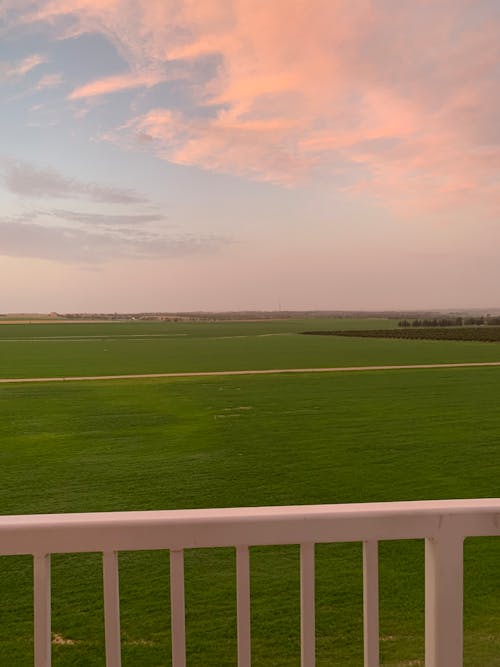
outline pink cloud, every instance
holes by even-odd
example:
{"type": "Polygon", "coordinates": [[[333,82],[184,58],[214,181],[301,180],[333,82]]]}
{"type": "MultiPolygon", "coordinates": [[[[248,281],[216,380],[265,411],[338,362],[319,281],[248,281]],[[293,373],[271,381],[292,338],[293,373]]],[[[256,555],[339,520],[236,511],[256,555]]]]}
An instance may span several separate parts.
{"type": "Polygon", "coordinates": [[[57,87],[61,85],[64,81],[62,75],[57,73],[55,74],[49,74],[42,76],[36,85],[36,90],[44,90],[57,87]]]}
{"type": "Polygon", "coordinates": [[[183,115],[166,110],[157,109],[139,118],[134,119],[116,133],[106,137],[112,140],[122,142],[133,148],[141,144],[154,149],[160,157],[178,164],[200,166],[207,169],[228,173],[235,173],[251,177],[290,185],[304,179],[314,164],[314,158],[293,153],[287,145],[292,123],[287,119],[247,120],[235,119],[229,115],[221,114],[211,120],[187,121],[183,115]]]}
{"type": "Polygon", "coordinates": [[[500,99],[496,67],[500,59],[499,15],[487,1],[443,0],[433,3],[374,3],[364,0],[350,3],[343,0],[227,0],[49,0],[41,0],[27,20],[48,21],[57,28],[59,17],[74,18],[73,31],[99,31],[112,41],[130,66],[131,74],[93,81],[72,92],[72,100],[152,84],[155,75],[148,74],[179,60],[188,63],[216,56],[220,65],[209,80],[195,85],[196,113],[153,108],[106,136],[132,149],[149,149],[168,161],[290,185],[321,175],[321,180],[356,194],[367,194],[399,211],[440,214],[444,209],[475,207],[489,215],[498,213],[500,200],[498,126],[500,99]]]}
{"type": "Polygon", "coordinates": [[[15,63],[0,63],[0,82],[3,78],[5,80],[21,78],[34,69],[47,61],[46,57],[39,54],[32,54],[15,63]]]}
{"type": "Polygon", "coordinates": [[[155,85],[162,80],[161,74],[150,72],[140,72],[136,73],[130,73],[123,75],[111,76],[96,80],[77,88],[70,93],[67,99],[74,100],[95,97],[140,87],[150,87],[155,85]]]}

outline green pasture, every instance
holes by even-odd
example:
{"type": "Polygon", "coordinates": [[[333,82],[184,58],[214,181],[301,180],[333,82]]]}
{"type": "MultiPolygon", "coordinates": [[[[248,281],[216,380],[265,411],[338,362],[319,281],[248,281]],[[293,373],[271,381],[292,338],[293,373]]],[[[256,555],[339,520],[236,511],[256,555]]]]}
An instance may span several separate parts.
{"type": "Polygon", "coordinates": [[[259,369],[307,368],[388,364],[475,362],[500,360],[500,348],[497,344],[472,342],[395,340],[299,335],[304,330],[369,328],[396,327],[396,320],[325,319],[319,320],[284,320],[249,322],[162,322],[14,324],[0,324],[0,377],[7,378],[93,375],[259,369]]]}
{"type": "MultiPolygon", "coordinates": [[[[0,514],[353,502],[498,496],[500,473],[497,438],[500,431],[500,368],[452,369],[120,381],[0,385],[0,514]]],[[[235,666],[234,552],[226,549],[189,551],[186,556],[187,625],[190,667],[235,666]]],[[[299,666],[299,627],[298,548],[290,547],[252,549],[252,625],[254,664],[261,667],[299,666]]],[[[362,665],[361,545],[317,546],[317,601],[318,665],[348,667],[362,665]]],[[[123,665],[128,667],[169,665],[168,553],[121,553],[120,558],[123,665]]],[[[102,594],[99,555],[53,556],[54,665],[103,666],[102,594]]],[[[384,666],[423,664],[423,543],[415,541],[381,544],[381,649],[384,666]]],[[[498,578],[500,541],[486,538],[466,544],[466,664],[470,667],[500,667],[500,584],[498,578]]],[[[496,345],[382,341],[341,341],[297,336],[298,343],[277,359],[296,359],[292,365],[306,365],[305,358],[315,358],[323,366],[351,354],[349,363],[382,362],[393,358],[422,359],[434,353],[436,361],[495,352],[496,345]]],[[[32,664],[31,562],[29,557],[0,558],[0,665],[24,666],[32,664]]],[[[269,362],[293,336],[254,338],[247,358],[226,338],[228,347],[203,347],[207,363],[220,367],[224,348],[232,364],[269,362]],[[280,341],[276,347],[260,348],[258,341],[280,341]]],[[[82,361],[60,351],[73,344],[64,342],[38,367],[53,375],[82,361]]],[[[2,356],[3,374],[26,374],[29,370],[23,356],[6,356],[2,356]]],[[[133,362],[138,370],[149,370],[154,359],[145,355],[133,362]]],[[[187,347],[177,364],[188,364],[187,347]]],[[[164,370],[171,361],[163,347],[163,355],[164,370]]],[[[205,340],[193,338],[193,349],[205,340]]]]}
{"type": "Polygon", "coordinates": [[[315,330],[346,329],[381,329],[397,327],[397,320],[377,318],[323,318],[254,320],[198,321],[194,320],[186,321],[133,321],[71,322],[50,322],[0,323],[0,339],[20,338],[25,339],[48,338],[89,338],[94,337],[103,338],[126,337],[168,337],[185,336],[198,338],[243,335],[258,335],[276,333],[298,333],[310,327],[315,330]]]}

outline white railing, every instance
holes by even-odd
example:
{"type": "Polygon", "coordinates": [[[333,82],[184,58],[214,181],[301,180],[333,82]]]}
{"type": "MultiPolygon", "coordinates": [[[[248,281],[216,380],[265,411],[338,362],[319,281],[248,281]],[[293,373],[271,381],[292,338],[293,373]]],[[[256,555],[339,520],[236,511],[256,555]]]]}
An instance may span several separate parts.
{"type": "Polygon", "coordinates": [[[121,659],[117,552],[136,550],[170,550],[172,652],[173,667],[185,667],[184,548],[236,547],[238,667],[250,667],[251,660],[249,546],[300,544],[301,651],[302,667],[312,667],[315,663],[315,589],[314,544],[359,541],[363,543],[364,595],[364,635],[365,667],[379,667],[378,583],[378,541],[425,538],[426,590],[425,667],[460,667],[462,663],[463,544],[465,537],[500,535],[500,499],[472,500],[425,501],[334,505],[159,511],[10,516],[0,517],[0,555],[33,554],[34,560],[35,667],[49,667],[51,662],[50,585],[50,553],[102,552],[106,651],[106,667],[119,667],[121,659]]]}

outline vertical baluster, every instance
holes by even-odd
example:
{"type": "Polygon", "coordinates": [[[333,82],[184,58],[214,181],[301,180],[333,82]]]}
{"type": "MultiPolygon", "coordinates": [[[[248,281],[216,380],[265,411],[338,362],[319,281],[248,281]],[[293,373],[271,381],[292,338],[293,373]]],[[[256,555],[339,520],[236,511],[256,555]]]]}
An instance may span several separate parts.
{"type": "Polygon", "coordinates": [[[34,661],[35,667],[50,667],[51,663],[51,592],[50,569],[50,554],[34,554],[34,561],[34,661]]]}
{"type": "Polygon", "coordinates": [[[236,551],[237,594],[238,661],[238,667],[250,667],[251,663],[251,633],[250,629],[251,625],[250,610],[250,582],[249,559],[249,548],[246,546],[237,546],[236,551]]]}
{"type": "Polygon", "coordinates": [[[315,578],[314,547],[313,543],[300,544],[300,562],[301,616],[301,667],[314,667],[315,663],[315,578]]]}
{"type": "Polygon", "coordinates": [[[104,602],[105,632],[106,656],[106,667],[120,667],[121,663],[120,620],[119,585],[118,560],[116,552],[105,552],[103,555],[103,580],[104,602]]]}
{"type": "Polygon", "coordinates": [[[186,663],[185,634],[185,606],[184,583],[184,558],[182,550],[170,550],[170,579],[171,601],[171,622],[172,644],[172,661],[173,667],[185,667],[186,663]]]}
{"type": "Polygon", "coordinates": [[[378,582],[379,578],[378,567],[378,541],[365,541],[363,544],[363,591],[364,613],[364,667],[379,667],[379,590],[378,582]]]}

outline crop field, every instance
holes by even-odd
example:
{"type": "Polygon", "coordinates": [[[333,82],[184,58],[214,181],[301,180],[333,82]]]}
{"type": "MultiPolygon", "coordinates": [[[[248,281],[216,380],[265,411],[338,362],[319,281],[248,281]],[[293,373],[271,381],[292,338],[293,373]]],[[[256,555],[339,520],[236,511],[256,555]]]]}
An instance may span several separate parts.
{"type": "MultiPolygon", "coordinates": [[[[493,367],[215,377],[204,377],[0,385],[0,514],[12,514],[354,502],[499,496],[500,368],[493,367]]],[[[0,325],[0,376],[18,377],[197,370],[212,370],[500,360],[500,348],[491,343],[345,338],[297,335],[308,328],[354,328],[353,320],[267,322],[0,325]]],[[[236,664],[235,573],[233,549],[189,551],[186,556],[186,588],[188,664],[193,667],[222,667],[236,664]]],[[[257,667],[287,667],[300,665],[298,547],[251,549],[253,660],[257,667]]],[[[362,594],[361,545],[317,545],[317,604],[318,666],[359,667],[362,663],[362,594]]],[[[53,601],[54,665],[98,666],[104,663],[101,570],[98,554],[53,556],[53,601]]],[[[121,614],[124,667],[170,665],[168,553],[120,553],[121,614]]],[[[422,541],[381,543],[381,653],[384,666],[423,665],[424,590],[422,541]]],[[[500,667],[500,583],[498,579],[499,539],[468,540],[465,550],[465,664],[469,667],[500,667]]],[[[32,559],[5,557],[0,558],[0,665],[32,665],[32,559]]],[[[395,321],[357,321],[361,329],[397,326],[395,321]]]]}

